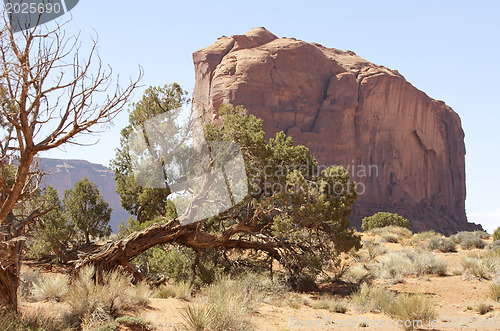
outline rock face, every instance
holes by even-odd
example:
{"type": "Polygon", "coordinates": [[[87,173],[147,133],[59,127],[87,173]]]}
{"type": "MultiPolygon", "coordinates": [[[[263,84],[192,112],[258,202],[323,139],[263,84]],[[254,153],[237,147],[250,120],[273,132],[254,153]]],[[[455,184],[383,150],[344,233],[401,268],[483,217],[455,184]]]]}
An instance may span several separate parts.
{"type": "Polygon", "coordinates": [[[263,119],[263,126],[268,138],[280,130],[292,137],[295,143],[307,146],[322,166],[343,165],[358,184],[360,195],[355,205],[351,223],[358,228],[362,218],[380,211],[397,212],[411,220],[414,230],[434,229],[447,234],[462,230],[480,229],[478,225],[467,222],[465,210],[465,155],[464,136],[459,116],[443,102],[432,99],[409,83],[397,71],[368,62],[350,51],[343,51],[289,38],[278,38],[264,28],[255,28],[243,35],[219,38],[213,45],[193,53],[196,76],[193,104],[199,110],[217,116],[216,112],[222,103],[244,106],[253,114],[263,119]]]}
{"type": "Polygon", "coordinates": [[[100,191],[105,201],[107,201],[112,209],[112,213],[110,223],[114,232],[118,232],[118,226],[122,220],[127,220],[130,215],[127,211],[122,208],[120,198],[116,191],[116,184],[113,172],[105,166],[98,164],[94,164],[84,160],[70,160],[41,158],[40,163],[41,169],[48,174],[42,178],[42,186],[51,185],[57,190],[59,197],[62,201],[65,190],[70,189],[74,189],[74,184],[85,177],[91,182],[95,183],[100,191]]]}

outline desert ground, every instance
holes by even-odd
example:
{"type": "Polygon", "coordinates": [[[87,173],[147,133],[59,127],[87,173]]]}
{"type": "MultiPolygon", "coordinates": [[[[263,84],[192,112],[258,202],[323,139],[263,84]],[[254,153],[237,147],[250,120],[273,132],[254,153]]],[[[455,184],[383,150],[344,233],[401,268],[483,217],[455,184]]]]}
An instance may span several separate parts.
{"type": "MultiPolygon", "coordinates": [[[[298,293],[272,283],[261,286],[251,299],[238,300],[238,296],[245,291],[243,283],[235,283],[214,288],[220,295],[212,296],[207,292],[194,293],[188,285],[169,282],[158,289],[146,291],[147,302],[117,311],[115,316],[128,316],[136,318],[133,323],[117,323],[111,319],[90,318],[85,321],[81,327],[89,330],[195,330],[212,329],[195,324],[197,320],[208,319],[213,310],[207,310],[205,315],[198,310],[209,304],[228,305],[227,311],[240,321],[226,329],[257,330],[345,330],[381,329],[390,330],[413,329],[409,324],[405,326],[397,316],[416,316],[424,310],[434,311],[419,325],[415,325],[414,329],[433,330],[500,330],[500,305],[498,301],[498,280],[500,261],[500,246],[484,233],[465,233],[461,239],[456,236],[449,239],[433,232],[414,234],[403,228],[385,228],[362,233],[363,248],[352,256],[348,258],[317,286],[316,290],[298,293]],[[403,309],[402,300],[395,299],[406,294],[423,299],[410,305],[410,312],[400,313],[391,312],[394,307],[403,309]],[[379,294],[369,294],[370,289],[382,289],[379,294]],[[233,299],[237,301],[218,302],[233,299]]],[[[21,300],[20,311],[24,316],[37,315],[61,319],[73,306],[62,293],[60,298],[25,295],[21,300]]],[[[22,269],[23,275],[36,273],[43,279],[56,279],[68,271],[66,267],[26,261],[22,269]]],[[[275,274],[279,275],[279,268],[277,264],[275,274]]],[[[255,278],[255,282],[262,282],[262,278],[255,278]]]]}

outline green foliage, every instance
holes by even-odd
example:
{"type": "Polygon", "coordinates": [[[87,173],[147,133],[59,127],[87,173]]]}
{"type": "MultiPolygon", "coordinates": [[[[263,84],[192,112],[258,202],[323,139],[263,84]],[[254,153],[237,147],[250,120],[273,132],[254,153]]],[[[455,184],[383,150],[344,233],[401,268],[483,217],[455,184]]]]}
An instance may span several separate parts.
{"type": "Polygon", "coordinates": [[[149,188],[138,186],[135,181],[134,174],[131,165],[131,161],[129,139],[133,129],[141,129],[145,121],[152,118],[157,115],[167,112],[174,115],[180,113],[182,109],[189,105],[190,101],[186,96],[187,92],[182,89],[178,84],[174,83],[160,87],[151,87],[146,90],[141,100],[133,105],[129,117],[129,125],[121,131],[120,148],[117,149],[116,157],[111,162],[111,168],[115,174],[115,179],[117,183],[117,191],[121,199],[122,207],[136,217],[140,224],[149,221],[158,216],[164,216],[168,218],[172,218],[176,216],[170,204],[169,207],[167,198],[170,193],[170,189],[149,188]]]}
{"type": "Polygon", "coordinates": [[[70,223],[76,231],[81,231],[86,244],[90,243],[90,236],[94,237],[109,236],[111,232],[111,228],[109,224],[112,210],[107,202],[103,198],[95,184],[90,182],[86,177],[76,183],[73,190],[66,190],[64,196],[64,207],[69,219],[70,223]]]}
{"type": "MultiPolygon", "coordinates": [[[[216,125],[211,123],[205,124],[205,136],[207,141],[233,141],[241,148],[248,180],[249,194],[242,202],[218,216],[207,219],[197,224],[199,231],[218,235],[235,225],[247,223],[255,229],[248,233],[257,233],[279,247],[281,260],[293,282],[298,283],[299,278],[313,279],[327,267],[337,264],[339,253],[360,248],[360,239],[349,227],[348,217],[357,195],[354,183],[350,181],[347,171],[341,167],[319,168],[316,160],[305,146],[295,146],[291,138],[280,132],[267,142],[262,127],[262,121],[251,115],[243,108],[224,105],[219,110],[220,122],[216,125]]],[[[130,116],[130,125],[122,131],[121,146],[112,164],[117,182],[117,189],[124,207],[137,217],[137,221],[129,220],[129,231],[140,228],[160,215],[167,221],[176,216],[175,207],[168,201],[170,189],[150,189],[137,186],[132,169],[129,140],[133,128],[140,128],[146,120],[168,111],[172,115],[180,114],[181,108],[188,103],[183,90],[176,84],[148,89],[139,103],[135,104],[130,116]]],[[[231,267],[219,249],[208,251],[202,248],[197,266],[200,283],[212,283],[216,275],[231,267]]],[[[250,234],[239,240],[262,242],[257,236],[250,234]]],[[[250,256],[246,260],[256,261],[258,257],[250,256]]],[[[165,261],[157,264],[164,266],[169,263],[165,261]]],[[[157,254],[156,259],[162,259],[161,254],[157,254]]],[[[168,141],[173,137],[164,137],[168,141]]],[[[153,262],[149,257],[147,262],[153,262]]]]}
{"type": "Polygon", "coordinates": [[[500,227],[499,227],[494,231],[493,236],[493,241],[495,241],[500,240],[500,227]]]}
{"type": "Polygon", "coordinates": [[[410,222],[406,219],[396,213],[380,212],[376,214],[368,217],[365,217],[362,221],[362,229],[365,231],[370,230],[376,228],[381,228],[389,226],[396,226],[400,227],[409,228],[410,222]]]}
{"type": "Polygon", "coordinates": [[[29,241],[27,256],[33,258],[40,258],[47,255],[55,254],[57,258],[61,259],[61,254],[67,249],[72,235],[72,231],[67,218],[63,211],[63,207],[56,191],[53,187],[49,185],[44,190],[40,200],[49,207],[53,207],[54,209],[38,219],[40,225],[35,230],[29,241]]]}

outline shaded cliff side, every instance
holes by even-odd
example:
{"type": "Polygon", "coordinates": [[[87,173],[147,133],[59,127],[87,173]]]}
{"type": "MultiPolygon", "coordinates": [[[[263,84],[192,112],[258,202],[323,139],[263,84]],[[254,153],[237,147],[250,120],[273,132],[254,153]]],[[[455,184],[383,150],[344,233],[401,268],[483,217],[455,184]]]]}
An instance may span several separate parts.
{"type": "Polygon", "coordinates": [[[193,53],[196,77],[193,104],[197,109],[217,116],[216,111],[223,102],[244,106],[253,114],[263,119],[264,130],[269,138],[279,131],[283,131],[292,137],[295,143],[307,146],[322,166],[341,165],[347,168],[361,193],[355,205],[351,222],[358,228],[362,218],[380,211],[397,212],[410,219],[414,230],[433,229],[448,234],[461,230],[480,229],[479,225],[468,223],[465,211],[465,155],[464,136],[459,116],[443,102],[432,99],[409,83],[397,71],[368,62],[350,51],[343,51],[290,38],[278,38],[264,28],[255,28],[243,35],[219,38],[213,45],[193,53]]]}

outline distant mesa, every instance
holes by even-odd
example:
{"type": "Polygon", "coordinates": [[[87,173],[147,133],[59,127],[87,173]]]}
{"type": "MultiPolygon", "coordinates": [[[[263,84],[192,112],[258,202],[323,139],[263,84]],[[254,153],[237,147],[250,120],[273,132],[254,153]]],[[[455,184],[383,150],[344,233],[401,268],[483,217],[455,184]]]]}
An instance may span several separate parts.
{"type": "Polygon", "coordinates": [[[127,220],[130,215],[121,205],[120,197],[116,192],[116,184],[113,171],[102,165],[98,164],[94,164],[84,160],[70,160],[62,159],[40,158],[40,168],[48,174],[42,178],[42,186],[51,185],[56,189],[62,202],[65,190],[74,188],[75,183],[86,177],[92,182],[96,184],[100,191],[105,201],[107,201],[113,210],[110,222],[114,233],[118,232],[118,226],[122,220],[127,220]]]}
{"type": "Polygon", "coordinates": [[[443,102],[432,99],[409,83],[398,71],[374,64],[358,56],[353,51],[344,51],[290,38],[279,38],[264,28],[255,28],[244,34],[220,38],[210,46],[195,52],[193,56],[196,78],[193,106],[217,118],[217,110],[223,102],[244,106],[253,114],[263,119],[264,130],[269,138],[279,131],[283,131],[292,137],[296,143],[308,146],[321,165],[341,165],[349,169],[351,176],[364,190],[355,204],[352,223],[359,228],[362,217],[381,211],[397,212],[413,221],[413,230],[434,229],[447,234],[462,230],[481,229],[479,225],[468,223],[465,211],[465,154],[464,135],[459,116],[443,102]]]}

